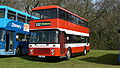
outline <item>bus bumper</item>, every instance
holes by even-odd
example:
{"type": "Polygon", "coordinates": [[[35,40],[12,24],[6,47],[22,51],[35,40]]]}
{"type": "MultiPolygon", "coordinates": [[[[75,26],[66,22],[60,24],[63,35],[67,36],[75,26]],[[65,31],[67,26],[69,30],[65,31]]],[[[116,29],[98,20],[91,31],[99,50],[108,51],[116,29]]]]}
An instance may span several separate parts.
{"type": "Polygon", "coordinates": [[[60,49],[58,48],[30,48],[29,51],[29,56],[37,56],[41,58],[52,57],[56,57],[61,56],[60,53],[60,49]]]}

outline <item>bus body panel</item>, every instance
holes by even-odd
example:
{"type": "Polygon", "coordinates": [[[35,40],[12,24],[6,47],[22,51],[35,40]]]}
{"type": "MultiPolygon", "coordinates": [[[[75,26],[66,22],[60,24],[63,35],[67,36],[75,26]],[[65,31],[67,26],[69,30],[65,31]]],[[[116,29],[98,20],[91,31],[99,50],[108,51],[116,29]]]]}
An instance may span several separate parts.
{"type": "Polygon", "coordinates": [[[91,50],[89,49],[90,47],[88,43],[88,45],[85,43],[76,43],[78,44],[74,43],[66,43],[65,46],[65,52],[66,53],[62,54],[61,55],[60,44],[35,44],[37,45],[33,44],[29,44],[29,54],[30,56],[65,56],[68,48],[69,46],[71,49],[72,53],[76,53],[83,52],[84,51],[84,47],[86,47],[87,51],[91,50]],[[54,49],[54,55],[52,55],[52,54],[51,50],[54,49]],[[53,45],[56,45],[54,48],[53,45]],[[47,51],[47,49],[48,49],[48,50],[47,51]]]}
{"type": "Polygon", "coordinates": [[[89,29],[85,27],[72,23],[58,18],[54,19],[50,19],[38,20],[34,20],[30,21],[31,26],[30,24],[30,30],[34,30],[45,29],[55,29],[56,28],[57,29],[58,28],[70,30],[74,31],[81,32],[88,34],[89,33],[89,29]],[[48,21],[52,24],[49,26],[36,26],[36,23],[39,22],[48,22],[48,21]]]}

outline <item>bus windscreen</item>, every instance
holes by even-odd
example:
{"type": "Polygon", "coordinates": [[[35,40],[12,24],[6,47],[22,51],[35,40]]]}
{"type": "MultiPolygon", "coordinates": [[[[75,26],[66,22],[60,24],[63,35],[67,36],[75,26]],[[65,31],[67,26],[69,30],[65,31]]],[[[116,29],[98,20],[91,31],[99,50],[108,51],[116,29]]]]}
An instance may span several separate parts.
{"type": "Polygon", "coordinates": [[[32,43],[57,43],[58,41],[58,31],[31,31],[31,33],[30,37],[31,37],[29,42],[32,43]]]}
{"type": "Polygon", "coordinates": [[[39,10],[34,10],[32,13],[33,15],[40,18],[41,19],[50,19],[57,18],[57,8],[53,8],[55,9],[51,9],[39,10]]]}

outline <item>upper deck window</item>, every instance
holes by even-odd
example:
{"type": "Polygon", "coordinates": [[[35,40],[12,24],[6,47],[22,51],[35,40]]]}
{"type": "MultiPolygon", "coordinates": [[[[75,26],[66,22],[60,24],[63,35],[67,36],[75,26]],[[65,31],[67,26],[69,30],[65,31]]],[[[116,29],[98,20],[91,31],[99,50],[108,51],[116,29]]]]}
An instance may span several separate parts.
{"type": "Polygon", "coordinates": [[[15,12],[8,10],[8,19],[16,20],[16,12],[15,12]]]}
{"type": "Polygon", "coordinates": [[[0,18],[4,18],[5,16],[5,9],[0,9],[0,18]]]}
{"type": "Polygon", "coordinates": [[[57,18],[57,8],[53,8],[55,9],[51,9],[39,10],[35,10],[33,11],[33,15],[40,18],[41,19],[50,19],[57,18]]]}
{"type": "Polygon", "coordinates": [[[18,16],[17,19],[18,17],[18,21],[25,23],[26,23],[26,16],[25,16],[21,14],[16,15],[18,16]]]}
{"type": "Polygon", "coordinates": [[[27,23],[29,23],[31,19],[31,17],[27,17],[26,22],[27,23]]]}
{"type": "Polygon", "coordinates": [[[88,22],[87,22],[84,20],[83,20],[80,18],[67,12],[63,10],[59,9],[58,11],[59,15],[58,13],[58,18],[68,21],[72,23],[80,25],[84,27],[87,27],[88,29],[88,22]]]}

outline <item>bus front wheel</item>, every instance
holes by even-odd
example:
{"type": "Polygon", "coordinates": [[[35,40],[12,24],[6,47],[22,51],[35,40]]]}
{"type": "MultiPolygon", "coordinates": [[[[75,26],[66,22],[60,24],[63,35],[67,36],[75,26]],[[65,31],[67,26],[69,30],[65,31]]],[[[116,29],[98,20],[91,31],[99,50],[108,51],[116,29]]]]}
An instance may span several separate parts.
{"type": "Polygon", "coordinates": [[[21,50],[22,49],[18,48],[16,50],[16,55],[19,56],[21,55],[21,50]]]}

